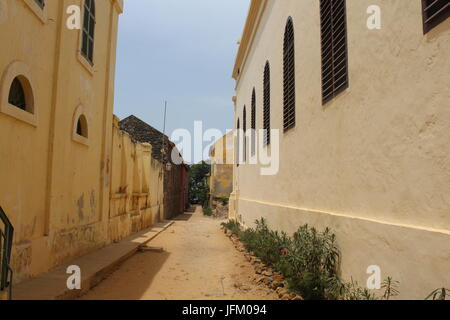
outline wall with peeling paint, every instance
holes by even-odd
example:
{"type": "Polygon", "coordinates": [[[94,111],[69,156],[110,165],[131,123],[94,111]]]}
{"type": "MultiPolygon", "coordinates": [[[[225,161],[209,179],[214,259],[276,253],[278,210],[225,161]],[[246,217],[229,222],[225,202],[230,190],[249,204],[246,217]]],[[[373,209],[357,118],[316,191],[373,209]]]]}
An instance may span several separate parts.
{"type": "Polygon", "coordinates": [[[108,234],[110,190],[113,102],[118,18],[122,10],[123,0],[96,1],[96,12],[94,65],[90,65],[80,54],[81,30],[70,30],[66,27],[67,7],[73,4],[83,5],[82,0],[47,1],[44,9],[37,8],[34,0],[2,0],[0,4],[0,38],[3,44],[0,54],[0,185],[0,204],[15,227],[12,266],[14,272],[15,282],[46,271],[52,267],[103,246],[110,241],[108,234]],[[33,97],[34,112],[30,113],[12,106],[13,112],[8,112],[8,94],[12,77],[25,75],[28,79],[33,97]],[[87,118],[88,136],[85,140],[76,135],[76,122],[78,114],[82,114],[87,118]]]}
{"type": "Polygon", "coordinates": [[[163,173],[164,167],[160,162],[151,157],[152,149],[151,144],[134,142],[126,132],[120,130],[118,124],[118,118],[114,117],[112,149],[111,192],[110,201],[108,235],[110,241],[117,241],[133,233],[149,227],[159,220],[160,212],[163,207],[163,173]]]}

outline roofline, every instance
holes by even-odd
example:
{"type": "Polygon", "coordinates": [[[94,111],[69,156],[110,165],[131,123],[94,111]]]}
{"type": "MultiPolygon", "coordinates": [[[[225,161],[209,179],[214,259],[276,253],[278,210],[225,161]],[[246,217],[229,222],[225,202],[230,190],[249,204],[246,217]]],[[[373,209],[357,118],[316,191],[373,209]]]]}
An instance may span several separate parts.
{"type": "Polygon", "coordinates": [[[242,71],[244,65],[250,48],[252,44],[263,13],[267,5],[268,0],[251,0],[250,6],[245,25],[241,39],[237,55],[235,61],[232,77],[237,81],[239,80],[240,74],[239,70],[242,71]]]}

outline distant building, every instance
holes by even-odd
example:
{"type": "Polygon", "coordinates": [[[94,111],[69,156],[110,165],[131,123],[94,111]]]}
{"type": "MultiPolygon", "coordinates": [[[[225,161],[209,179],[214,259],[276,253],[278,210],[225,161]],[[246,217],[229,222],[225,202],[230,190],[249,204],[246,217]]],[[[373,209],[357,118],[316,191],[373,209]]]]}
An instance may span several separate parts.
{"type": "Polygon", "coordinates": [[[252,226],[255,220],[264,217],[272,228],[292,233],[300,226],[306,224],[322,229],[329,227],[335,232],[342,254],[341,270],[344,280],[356,279],[363,286],[368,280],[368,266],[375,265],[381,267],[382,279],[390,276],[400,282],[400,298],[424,299],[433,289],[450,286],[450,68],[450,12],[447,1],[291,0],[252,0],[233,73],[236,83],[235,113],[234,124],[236,129],[279,129],[279,141],[264,135],[264,152],[279,142],[279,170],[276,175],[261,175],[259,169],[265,166],[248,164],[254,157],[247,139],[241,139],[240,146],[244,145],[243,163],[235,165],[233,198],[230,204],[230,214],[247,226],[252,226]],[[368,11],[368,7],[378,2],[381,9],[381,29],[374,28],[372,16],[378,11],[368,11]]]}
{"type": "Polygon", "coordinates": [[[164,179],[164,206],[161,215],[161,219],[168,219],[183,213],[186,208],[188,200],[188,167],[184,162],[174,143],[170,141],[168,137],[159,131],[135,116],[132,115],[119,122],[120,128],[127,133],[136,141],[143,143],[149,143],[152,147],[152,158],[163,163],[165,168],[163,171],[164,179]],[[181,164],[174,164],[171,154],[175,155],[181,164]]]}
{"type": "Polygon", "coordinates": [[[232,190],[233,174],[233,154],[234,150],[233,146],[234,132],[230,132],[217,141],[211,148],[210,151],[211,171],[209,183],[210,189],[211,203],[218,199],[229,199],[232,190]]]}

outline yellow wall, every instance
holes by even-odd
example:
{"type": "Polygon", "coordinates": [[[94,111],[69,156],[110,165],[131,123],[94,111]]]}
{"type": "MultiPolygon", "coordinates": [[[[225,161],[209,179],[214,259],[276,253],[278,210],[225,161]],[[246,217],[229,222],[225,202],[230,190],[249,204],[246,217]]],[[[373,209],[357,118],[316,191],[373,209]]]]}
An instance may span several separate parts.
{"type": "Polygon", "coordinates": [[[319,1],[263,0],[259,12],[250,12],[249,20],[256,17],[256,31],[248,51],[241,48],[240,56],[246,56],[237,65],[236,105],[235,122],[242,117],[243,106],[251,104],[252,88],[256,88],[257,106],[257,129],[262,127],[263,69],[268,59],[271,66],[271,128],[280,129],[280,170],[276,176],[260,176],[258,165],[242,165],[235,169],[236,217],[248,225],[261,216],[266,217],[272,227],[292,232],[300,225],[307,223],[323,228],[327,226],[335,230],[342,252],[342,273],[345,279],[354,278],[364,285],[367,279],[366,268],[371,265],[380,265],[383,277],[391,276],[401,282],[400,291],[403,298],[424,298],[434,289],[450,285],[450,192],[450,87],[450,57],[448,49],[450,44],[450,19],[444,22],[424,36],[422,28],[422,8],[420,0],[393,0],[387,1],[347,0],[349,75],[350,88],[323,107],[321,99],[321,47],[319,1]],[[282,130],[283,112],[283,35],[288,16],[293,18],[295,33],[296,71],[296,127],[284,134],[282,130]],[[370,30],[366,27],[367,7],[376,3],[382,8],[382,30],[370,30]]]}
{"type": "Polygon", "coordinates": [[[212,147],[210,152],[211,168],[211,175],[209,184],[210,188],[210,193],[212,198],[229,198],[230,194],[232,191],[233,167],[233,132],[230,132],[217,141],[212,147]]]}
{"type": "Polygon", "coordinates": [[[1,2],[0,27],[0,38],[3,44],[0,56],[0,181],[0,203],[15,227],[15,232],[12,264],[16,281],[42,272],[55,265],[104,245],[108,241],[107,226],[109,208],[111,135],[114,86],[115,58],[118,18],[122,10],[122,0],[96,0],[96,12],[94,65],[90,66],[80,54],[80,31],[66,29],[66,10],[69,5],[84,5],[82,0],[47,1],[43,11],[35,5],[34,0],[5,0],[1,2]],[[29,79],[34,98],[34,114],[8,106],[7,99],[11,79],[20,73],[29,79]],[[77,117],[81,113],[88,119],[88,139],[83,139],[74,134],[77,117]]]}
{"type": "Polygon", "coordinates": [[[113,136],[112,159],[111,186],[111,195],[109,217],[109,237],[111,241],[117,241],[133,233],[148,227],[155,223],[159,218],[163,203],[163,165],[158,161],[151,157],[152,147],[150,144],[135,143],[128,134],[118,128],[118,120],[115,116],[114,121],[113,136]]]}

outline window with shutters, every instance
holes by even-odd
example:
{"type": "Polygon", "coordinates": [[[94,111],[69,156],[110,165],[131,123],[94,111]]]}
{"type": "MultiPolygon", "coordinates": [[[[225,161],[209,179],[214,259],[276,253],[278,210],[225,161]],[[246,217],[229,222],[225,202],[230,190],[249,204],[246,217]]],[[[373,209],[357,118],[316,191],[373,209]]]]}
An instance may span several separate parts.
{"type": "Polygon", "coordinates": [[[264,145],[269,145],[270,143],[270,106],[271,94],[270,89],[271,91],[270,84],[270,65],[268,61],[265,66],[264,72],[263,83],[263,96],[264,94],[263,103],[263,118],[264,140],[264,145]]]}
{"type": "Polygon", "coordinates": [[[295,82],[295,54],[294,31],[293,22],[290,16],[286,25],[284,37],[283,69],[283,73],[284,99],[283,122],[284,126],[284,133],[290,129],[295,127],[296,121],[296,105],[295,82]]]}
{"type": "Polygon", "coordinates": [[[246,137],[247,124],[246,107],[244,104],[243,115],[243,159],[244,163],[246,162],[247,158],[247,135],[246,137]]]}
{"type": "Polygon", "coordinates": [[[93,64],[94,43],[95,27],[95,0],[85,0],[84,5],[84,14],[83,21],[82,36],[81,53],[92,66],[93,64]]]}
{"type": "Polygon", "coordinates": [[[450,0],[422,0],[423,10],[423,29],[425,34],[438,25],[450,17],[450,0]]]}
{"type": "Polygon", "coordinates": [[[322,100],[324,104],[330,101],[349,86],[348,73],[347,31],[346,14],[346,0],[320,0],[320,7],[321,29],[322,63],[322,100]]]}
{"type": "Polygon", "coordinates": [[[255,89],[254,87],[252,92],[251,107],[251,126],[252,132],[251,139],[251,155],[254,156],[256,152],[256,96],[255,89]]]}
{"type": "Polygon", "coordinates": [[[237,123],[237,127],[236,125],[237,130],[237,134],[236,149],[236,163],[237,167],[239,167],[240,161],[240,151],[239,153],[240,147],[240,120],[238,117],[237,123]]]}

